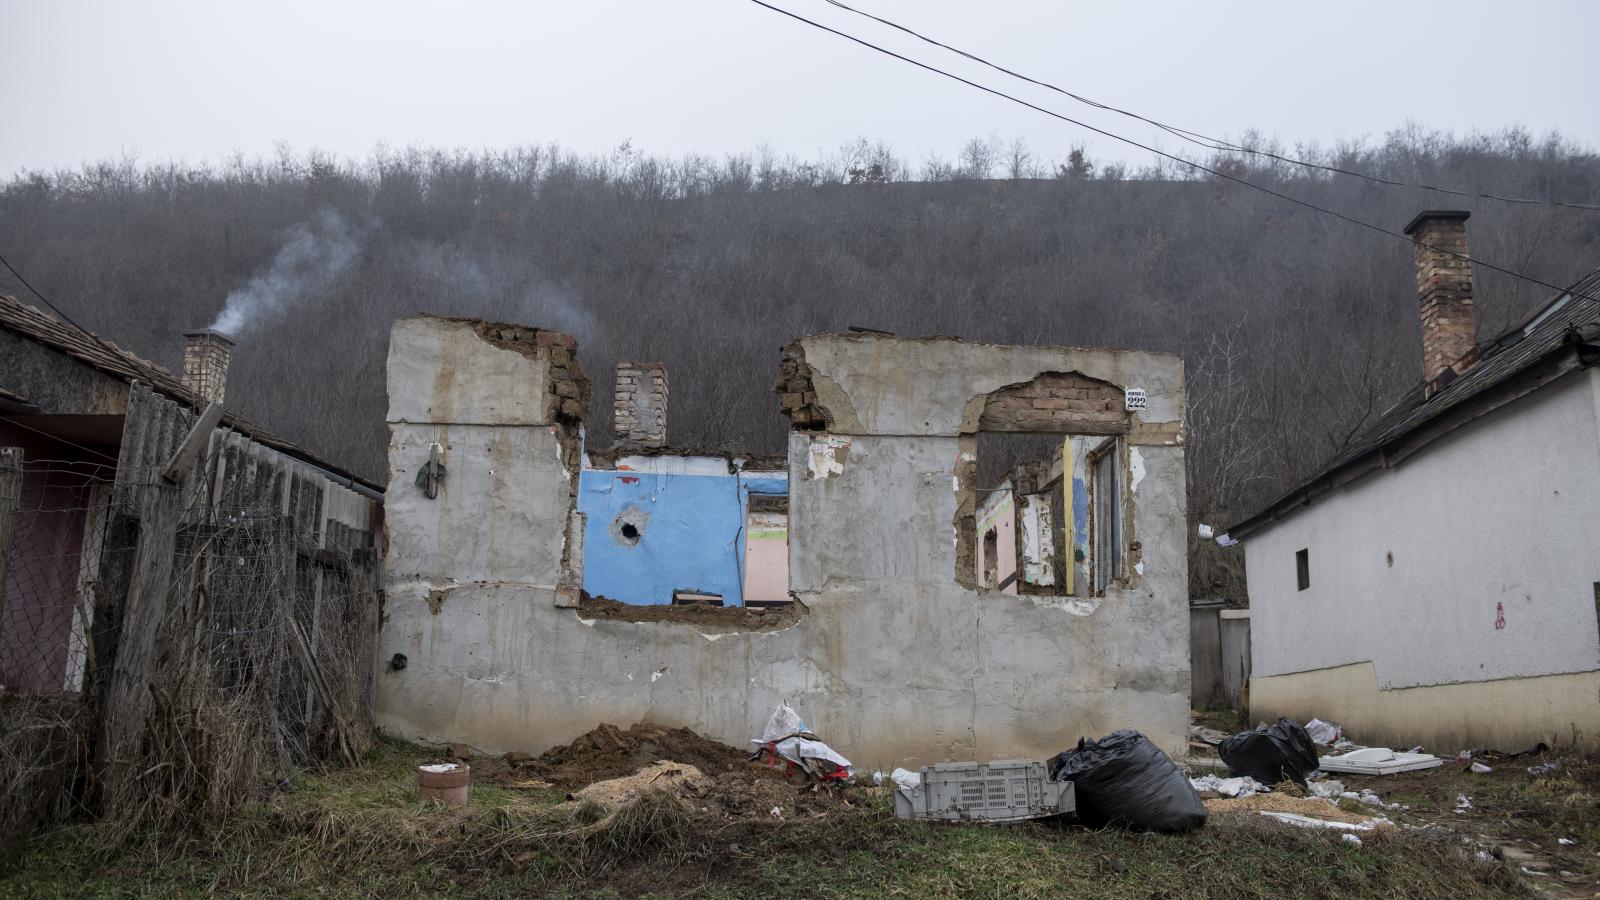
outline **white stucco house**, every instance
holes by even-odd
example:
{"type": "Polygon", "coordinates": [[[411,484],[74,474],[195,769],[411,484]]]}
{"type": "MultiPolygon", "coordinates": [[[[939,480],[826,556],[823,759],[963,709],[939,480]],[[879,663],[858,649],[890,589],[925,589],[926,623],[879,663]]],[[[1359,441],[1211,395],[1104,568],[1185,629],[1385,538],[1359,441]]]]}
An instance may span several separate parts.
{"type": "Polygon", "coordinates": [[[1515,751],[1536,742],[1600,746],[1600,368],[1600,270],[1596,270],[1504,334],[1477,342],[1463,212],[1426,212],[1413,221],[1424,350],[1425,385],[1382,416],[1365,438],[1312,478],[1227,532],[1244,544],[1252,614],[1251,718],[1317,717],[1341,723],[1356,738],[1373,744],[1424,745],[1438,753],[1483,746],[1515,751]]]}

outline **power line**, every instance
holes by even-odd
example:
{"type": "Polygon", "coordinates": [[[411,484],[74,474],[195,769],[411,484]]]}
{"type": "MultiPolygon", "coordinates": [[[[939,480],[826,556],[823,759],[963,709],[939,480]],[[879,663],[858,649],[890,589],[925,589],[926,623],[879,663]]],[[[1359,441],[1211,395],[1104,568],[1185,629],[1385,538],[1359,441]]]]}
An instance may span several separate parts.
{"type": "Polygon", "coordinates": [[[1489,193],[1465,191],[1424,184],[1399,181],[1326,164],[1284,156],[1270,151],[1246,147],[1158,121],[1134,112],[1094,100],[1004,67],[966,51],[924,35],[908,27],[847,5],[839,0],[827,0],[831,5],[898,30],[925,42],[949,51],[1012,77],[1066,96],[1085,105],[1115,113],[1149,124],[1184,140],[1215,151],[1245,153],[1312,169],[1363,179],[1377,184],[1425,190],[1455,196],[1526,205],[1545,205],[1600,212],[1600,205],[1556,200],[1508,197],[1489,193]]]}
{"type": "Polygon", "coordinates": [[[937,67],[906,56],[760,0],[750,0],[752,3],[910,64],[1028,108],[1211,175],[1364,228],[1523,280],[1559,293],[1565,293],[1600,303],[1600,298],[1576,292],[1498,265],[1417,240],[1398,232],[1234,176],[1103,129],[937,67]]]}
{"type": "Polygon", "coordinates": [[[127,354],[95,333],[83,327],[50,301],[22,276],[12,264],[0,255],[0,264],[7,270],[25,287],[36,297],[65,322],[82,332],[116,357],[121,358],[127,354]]]}

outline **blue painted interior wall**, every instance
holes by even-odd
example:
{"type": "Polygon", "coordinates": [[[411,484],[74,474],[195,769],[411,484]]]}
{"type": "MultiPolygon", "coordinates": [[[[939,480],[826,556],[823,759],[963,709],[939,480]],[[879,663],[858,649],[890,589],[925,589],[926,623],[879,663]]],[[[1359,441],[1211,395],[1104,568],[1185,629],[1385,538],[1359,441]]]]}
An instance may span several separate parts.
{"type": "Polygon", "coordinates": [[[673,590],[689,589],[721,595],[726,606],[742,605],[746,512],[750,493],[787,495],[787,476],[782,473],[743,473],[738,475],[654,474],[645,472],[587,469],[580,473],[578,509],[587,516],[584,541],[584,589],[589,593],[632,604],[671,604],[673,590]],[[619,537],[612,528],[618,516],[632,509],[634,519],[644,518],[635,544],[619,537]]]}

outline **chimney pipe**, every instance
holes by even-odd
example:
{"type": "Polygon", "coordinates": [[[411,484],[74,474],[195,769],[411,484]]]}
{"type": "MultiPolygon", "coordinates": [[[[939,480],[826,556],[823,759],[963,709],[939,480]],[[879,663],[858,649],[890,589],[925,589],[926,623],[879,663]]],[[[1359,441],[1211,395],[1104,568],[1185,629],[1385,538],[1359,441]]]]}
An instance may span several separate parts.
{"type": "Polygon", "coordinates": [[[1471,213],[1457,210],[1429,210],[1419,214],[1405,227],[1405,234],[1412,237],[1421,319],[1426,392],[1429,397],[1468,369],[1476,360],[1476,325],[1472,286],[1472,277],[1465,223],[1471,213]]]}
{"type": "Polygon", "coordinates": [[[659,362],[642,363],[622,361],[617,363],[614,414],[614,429],[615,441],[618,446],[657,448],[665,446],[666,439],[668,390],[665,365],[659,362]]]}
{"type": "Polygon", "coordinates": [[[224,400],[227,375],[234,341],[224,334],[210,329],[185,332],[185,351],[182,381],[191,391],[201,406],[213,400],[221,404],[224,400]]]}

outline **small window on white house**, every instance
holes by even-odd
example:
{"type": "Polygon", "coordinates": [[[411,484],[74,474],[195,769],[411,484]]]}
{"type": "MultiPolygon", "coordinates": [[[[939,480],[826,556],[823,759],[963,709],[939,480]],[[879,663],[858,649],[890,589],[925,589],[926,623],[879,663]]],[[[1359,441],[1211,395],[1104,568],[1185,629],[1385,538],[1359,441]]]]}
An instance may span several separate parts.
{"type": "Polygon", "coordinates": [[[1103,594],[1107,587],[1123,576],[1124,540],[1120,441],[1114,437],[1106,440],[1090,453],[1088,459],[1091,471],[1091,532],[1094,594],[1103,594]]]}
{"type": "Polygon", "coordinates": [[[1310,584],[1309,563],[1309,552],[1307,548],[1302,548],[1296,552],[1296,569],[1298,590],[1303,591],[1309,588],[1310,584]]]}

